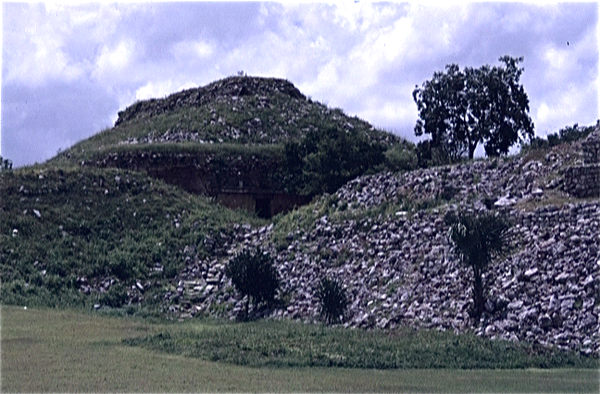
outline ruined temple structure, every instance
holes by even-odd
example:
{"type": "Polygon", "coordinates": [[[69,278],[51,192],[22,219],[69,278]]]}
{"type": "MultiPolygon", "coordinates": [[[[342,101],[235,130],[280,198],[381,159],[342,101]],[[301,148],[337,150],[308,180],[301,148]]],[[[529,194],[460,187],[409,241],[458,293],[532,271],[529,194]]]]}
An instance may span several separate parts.
{"type": "Polygon", "coordinates": [[[594,131],[585,140],[582,145],[584,156],[584,163],[589,165],[600,164],[600,125],[598,125],[594,131]]]}
{"type": "Polygon", "coordinates": [[[284,187],[278,187],[278,174],[269,166],[269,162],[253,163],[232,162],[227,168],[227,175],[212,170],[210,166],[202,167],[188,163],[182,166],[160,167],[148,169],[149,175],[162,179],[169,183],[179,186],[191,193],[210,196],[224,206],[234,209],[243,209],[262,218],[270,218],[280,213],[284,213],[311,201],[311,196],[307,196],[285,192],[284,187]]]}
{"type": "Polygon", "coordinates": [[[269,218],[310,202],[313,196],[303,195],[287,192],[285,185],[285,174],[282,168],[282,158],[277,155],[254,152],[253,154],[240,152],[236,153],[211,151],[190,153],[171,153],[128,151],[127,152],[111,153],[99,161],[85,164],[103,167],[114,167],[146,172],[151,176],[180,187],[191,193],[208,196],[227,207],[235,209],[243,209],[256,214],[262,218],[269,218]]]}
{"type": "Polygon", "coordinates": [[[114,167],[143,171],[152,176],[181,187],[190,192],[209,196],[227,207],[246,209],[265,219],[311,201],[312,196],[298,195],[294,174],[286,173],[284,145],[289,141],[300,139],[309,132],[320,130],[324,124],[333,125],[341,130],[361,132],[371,140],[388,146],[405,144],[400,137],[376,129],[366,122],[307,98],[290,81],[275,78],[232,76],[201,87],[184,90],[162,98],[139,101],[119,112],[115,126],[104,135],[108,137],[102,151],[93,157],[85,157],[86,164],[104,167],[114,167]]]}

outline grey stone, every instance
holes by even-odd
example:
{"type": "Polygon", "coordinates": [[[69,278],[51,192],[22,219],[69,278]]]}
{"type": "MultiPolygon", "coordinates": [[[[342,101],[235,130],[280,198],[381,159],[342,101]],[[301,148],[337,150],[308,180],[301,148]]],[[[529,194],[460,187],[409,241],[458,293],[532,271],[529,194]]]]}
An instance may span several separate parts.
{"type": "Polygon", "coordinates": [[[538,273],[539,269],[535,267],[530,269],[529,269],[525,271],[524,276],[525,278],[529,280],[538,273]]]}
{"type": "Polygon", "coordinates": [[[493,313],[495,309],[495,304],[489,297],[484,304],[484,309],[489,313],[493,313]]]}
{"type": "Polygon", "coordinates": [[[532,319],[537,313],[537,308],[533,307],[532,308],[522,311],[518,316],[519,321],[521,322],[532,319]]]}
{"type": "Polygon", "coordinates": [[[519,300],[511,302],[507,305],[507,309],[512,310],[514,310],[521,309],[523,305],[523,301],[519,300]]]}
{"type": "Polygon", "coordinates": [[[516,199],[512,198],[507,197],[509,196],[503,196],[505,197],[500,197],[494,204],[494,206],[499,207],[505,207],[513,205],[516,203],[516,199]]]}
{"type": "Polygon", "coordinates": [[[591,274],[586,277],[587,278],[583,281],[582,286],[585,288],[592,287],[594,283],[594,279],[592,275],[591,274]]]}
{"type": "Polygon", "coordinates": [[[566,283],[570,276],[568,273],[564,272],[560,274],[555,278],[555,280],[556,282],[561,283],[566,283]]]}
{"type": "Polygon", "coordinates": [[[597,324],[597,318],[592,314],[588,314],[583,321],[581,327],[581,329],[585,330],[592,327],[597,324]]]}
{"type": "Polygon", "coordinates": [[[590,356],[593,352],[591,348],[584,348],[580,350],[581,354],[585,355],[586,356],[590,356]]]}
{"type": "Polygon", "coordinates": [[[545,329],[550,328],[552,325],[552,321],[551,317],[547,314],[544,314],[539,316],[538,321],[540,328],[545,329]]]}
{"type": "Polygon", "coordinates": [[[575,301],[573,298],[570,298],[566,299],[561,302],[561,307],[560,305],[561,310],[570,310],[573,308],[575,301]]]}

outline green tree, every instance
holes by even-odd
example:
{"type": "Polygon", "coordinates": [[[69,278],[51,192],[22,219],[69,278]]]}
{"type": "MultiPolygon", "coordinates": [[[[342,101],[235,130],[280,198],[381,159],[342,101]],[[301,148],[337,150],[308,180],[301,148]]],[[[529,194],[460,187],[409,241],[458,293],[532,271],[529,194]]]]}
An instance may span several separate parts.
{"type": "Polygon", "coordinates": [[[507,154],[511,146],[520,141],[525,141],[533,137],[533,123],[529,115],[529,99],[523,87],[519,82],[523,69],[517,66],[524,59],[505,56],[499,59],[504,65],[499,67],[486,65],[477,69],[467,68],[461,71],[457,64],[446,65],[446,72],[435,72],[432,79],[424,83],[421,88],[417,86],[413,92],[413,98],[417,105],[419,116],[415,128],[415,135],[431,134],[431,147],[439,150],[453,162],[466,155],[472,160],[477,145],[483,143],[487,156],[507,154]]]}
{"type": "Polygon", "coordinates": [[[248,250],[244,250],[233,258],[227,266],[224,273],[230,278],[235,288],[243,295],[247,297],[245,312],[245,316],[247,319],[251,297],[255,307],[264,302],[268,304],[273,302],[277,291],[279,287],[279,279],[277,270],[270,255],[258,248],[253,252],[248,250]]]}
{"type": "Polygon", "coordinates": [[[289,177],[287,184],[304,194],[332,193],[348,181],[369,171],[384,165],[386,159],[384,146],[380,143],[372,141],[367,137],[356,131],[347,131],[332,127],[322,130],[311,130],[299,141],[288,142],[285,147],[286,160],[289,177]]]}
{"type": "Polygon", "coordinates": [[[450,225],[449,236],[454,245],[454,249],[460,257],[463,263],[472,268],[473,274],[473,307],[471,315],[477,322],[483,313],[486,297],[487,285],[484,281],[483,276],[488,266],[493,260],[506,252],[509,245],[507,234],[510,224],[506,218],[492,213],[477,215],[467,212],[461,212],[457,215],[451,214],[446,217],[446,222],[450,225]]]}

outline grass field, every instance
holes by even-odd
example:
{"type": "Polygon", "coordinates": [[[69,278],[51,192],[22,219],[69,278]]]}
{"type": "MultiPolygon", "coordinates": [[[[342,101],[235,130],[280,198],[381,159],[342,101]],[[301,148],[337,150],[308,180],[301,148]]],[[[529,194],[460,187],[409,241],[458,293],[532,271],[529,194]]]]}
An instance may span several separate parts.
{"type": "Polygon", "coordinates": [[[570,368],[585,368],[598,369],[598,359],[558,349],[500,340],[494,341],[468,334],[457,335],[449,331],[403,328],[391,331],[352,329],[286,321],[270,321],[262,320],[245,323],[206,319],[170,327],[157,333],[125,340],[127,344],[164,352],[198,358],[207,361],[217,361],[252,367],[335,367],[367,369],[479,369],[570,368]]]}
{"type": "Polygon", "coordinates": [[[3,306],[1,310],[1,388],[2,392],[223,392],[324,392],[599,392],[599,372],[595,369],[519,369],[497,370],[423,369],[391,369],[387,370],[344,368],[253,368],[164,353],[125,345],[123,339],[151,335],[167,330],[174,333],[191,329],[202,330],[201,323],[153,323],[137,319],[101,316],[85,312],[42,309],[27,309],[3,306]]]}

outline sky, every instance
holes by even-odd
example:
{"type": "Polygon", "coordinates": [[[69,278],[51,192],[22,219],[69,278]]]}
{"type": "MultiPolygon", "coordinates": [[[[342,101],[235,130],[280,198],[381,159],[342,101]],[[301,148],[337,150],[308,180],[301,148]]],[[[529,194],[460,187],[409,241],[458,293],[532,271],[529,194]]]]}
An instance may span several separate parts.
{"type": "Polygon", "coordinates": [[[287,78],[306,96],[413,141],[418,112],[411,92],[453,62],[461,67],[500,66],[500,56],[524,57],[521,83],[530,99],[530,114],[538,137],[574,124],[593,125],[599,117],[598,3],[472,3],[456,2],[386,3],[346,1],[329,3],[194,2],[76,3],[2,3],[0,153],[16,167],[42,162],[74,144],[114,125],[119,111],[139,100],[163,97],[183,89],[205,85],[242,71],[251,76],[287,78]]]}

